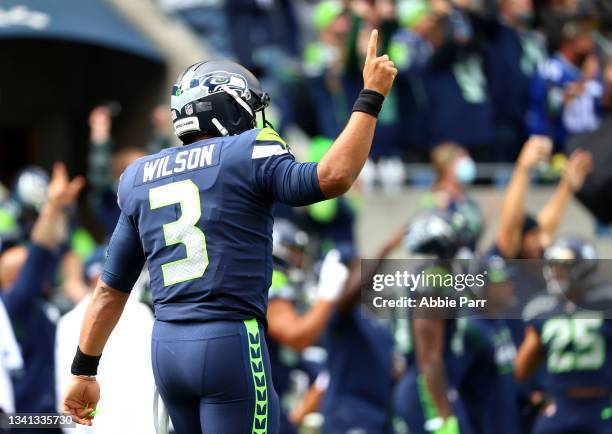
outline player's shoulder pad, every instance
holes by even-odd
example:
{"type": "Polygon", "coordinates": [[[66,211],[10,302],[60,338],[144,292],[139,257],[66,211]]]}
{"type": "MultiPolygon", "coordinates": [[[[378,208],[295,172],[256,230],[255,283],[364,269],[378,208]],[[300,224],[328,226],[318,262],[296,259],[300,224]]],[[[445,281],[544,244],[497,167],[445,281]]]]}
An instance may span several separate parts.
{"type": "Polygon", "coordinates": [[[543,295],[540,295],[528,302],[523,310],[522,316],[524,321],[527,322],[533,321],[537,319],[543,319],[552,313],[559,305],[559,298],[553,295],[547,294],[543,295]]]}
{"type": "Polygon", "coordinates": [[[281,137],[273,128],[267,127],[258,130],[258,132],[255,138],[255,142],[274,142],[279,143],[282,147],[287,148],[288,146],[287,142],[283,139],[281,137]]]}
{"type": "Polygon", "coordinates": [[[292,154],[291,150],[286,141],[282,139],[278,133],[272,128],[267,127],[257,130],[256,129],[256,134],[252,144],[252,159],[256,160],[284,154],[292,154]]]}

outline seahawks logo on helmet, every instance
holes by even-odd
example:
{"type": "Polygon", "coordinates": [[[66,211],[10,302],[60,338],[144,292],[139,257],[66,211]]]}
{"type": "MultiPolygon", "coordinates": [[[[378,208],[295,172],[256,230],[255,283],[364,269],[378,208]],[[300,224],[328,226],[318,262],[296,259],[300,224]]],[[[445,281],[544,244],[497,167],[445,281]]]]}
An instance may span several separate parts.
{"type": "Polygon", "coordinates": [[[235,90],[241,96],[249,100],[250,95],[248,91],[248,86],[246,78],[238,74],[226,72],[227,71],[217,71],[210,74],[199,77],[196,79],[192,80],[192,88],[195,81],[199,82],[195,85],[199,85],[205,88],[209,94],[215,93],[221,91],[224,87],[235,90]]]}

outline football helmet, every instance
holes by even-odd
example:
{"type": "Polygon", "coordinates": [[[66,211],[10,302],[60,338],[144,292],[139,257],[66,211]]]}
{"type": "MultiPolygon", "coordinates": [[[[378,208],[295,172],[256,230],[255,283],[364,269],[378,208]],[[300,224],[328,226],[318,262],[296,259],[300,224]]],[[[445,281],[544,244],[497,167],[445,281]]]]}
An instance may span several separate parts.
{"type": "Polygon", "coordinates": [[[227,60],[214,60],[195,63],[186,69],[173,86],[171,98],[171,115],[176,135],[185,143],[192,143],[194,136],[202,133],[214,136],[223,136],[240,134],[256,126],[256,113],[261,111],[265,126],[266,123],[264,109],[268,106],[269,96],[263,91],[257,78],[248,70],[237,63],[227,60]]]}

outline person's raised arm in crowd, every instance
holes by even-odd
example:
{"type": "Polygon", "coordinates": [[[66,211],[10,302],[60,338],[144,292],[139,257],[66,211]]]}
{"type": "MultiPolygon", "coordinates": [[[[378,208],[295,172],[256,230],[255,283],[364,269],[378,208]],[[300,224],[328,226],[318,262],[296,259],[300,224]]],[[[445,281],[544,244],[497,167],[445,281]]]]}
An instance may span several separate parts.
{"type": "Polygon", "coordinates": [[[502,205],[499,227],[496,236],[496,244],[500,254],[507,258],[513,258],[517,256],[521,247],[522,231],[526,212],[525,208],[531,172],[538,164],[547,160],[551,151],[550,139],[543,136],[532,136],[524,145],[516,163],[512,176],[505,193],[502,205]]]}
{"type": "Polygon", "coordinates": [[[0,286],[3,290],[2,297],[9,315],[13,320],[27,313],[28,308],[36,305],[31,301],[40,295],[44,281],[47,277],[50,265],[54,263],[54,252],[66,235],[66,208],[74,203],[85,182],[81,176],[70,181],[65,166],[61,163],[56,163],[48,189],[48,197],[35,223],[31,233],[29,246],[25,251],[18,247],[6,252],[0,261],[0,286]]]}
{"type": "Polygon", "coordinates": [[[90,209],[97,220],[105,229],[107,235],[111,234],[119,215],[119,210],[116,204],[116,196],[112,166],[113,141],[111,136],[112,114],[109,106],[96,106],[89,115],[89,122],[90,132],[87,177],[90,188],[89,203],[90,209]]]}
{"type": "Polygon", "coordinates": [[[561,223],[565,210],[570,199],[575,193],[581,189],[586,177],[592,169],[592,156],[590,152],[580,149],[576,149],[571,155],[566,164],[564,172],[553,195],[538,214],[537,220],[540,231],[540,235],[541,241],[544,246],[549,244],[555,236],[561,223]]]}

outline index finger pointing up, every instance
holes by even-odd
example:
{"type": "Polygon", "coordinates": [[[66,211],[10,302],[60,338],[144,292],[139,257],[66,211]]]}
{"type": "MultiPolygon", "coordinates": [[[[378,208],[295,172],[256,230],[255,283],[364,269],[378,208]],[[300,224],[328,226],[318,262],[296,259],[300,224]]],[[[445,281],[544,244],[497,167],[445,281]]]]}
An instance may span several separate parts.
{"type": "Polygon", "coordinates": [[[366,62],[373,60],[377,55],[377,49],[378,33],[377,29],[373,29],[371,33],[367,49],[366,60],[366,62]]]}

